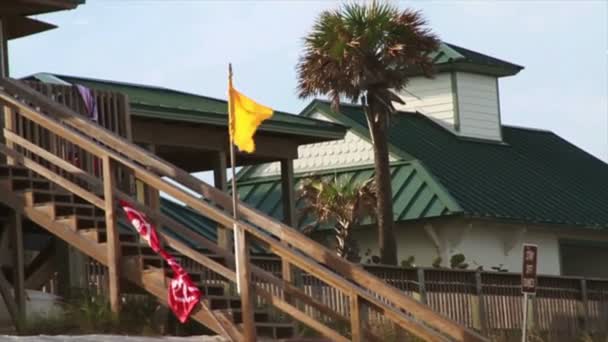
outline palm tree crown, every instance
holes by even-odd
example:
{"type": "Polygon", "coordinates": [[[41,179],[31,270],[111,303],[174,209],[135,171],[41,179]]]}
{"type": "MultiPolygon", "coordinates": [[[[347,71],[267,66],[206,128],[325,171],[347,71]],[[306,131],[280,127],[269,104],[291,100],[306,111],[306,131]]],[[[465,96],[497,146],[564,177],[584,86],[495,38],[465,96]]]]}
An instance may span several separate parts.
{"type": "Polygon", "coordinates": [[[369,5],[356,4],[347,4],[340,9],[323,12],[316,21],[310,34],[304,38],[305,46],[304,53],[298,65],[298,90],[301,98],[327,94],[336,108],[342,96],[355,103],[367,93],[393,111],[392,101],[401,101],[390,90],[400,91],[407,85],[408,79],[412,74],[421,72],[430,76],[433,71],[433,63],[429,55],[438,48],[439,40],[428,28],[420,12],[407,9],[401,10],[394,6],[386,3],[373,2],[369,5]]]}
{"type": "Polygon", "coordinates": [[[317,95],[330,96],[333,110],[338,110],[341,96],[355,103],[361,100],[368,124],[374,149],[375,178],[377,202],[378,239],[381,261],[387,264],[397,264],[396,242],[393,231],[393,215],[387,135],[389,116],[396,111],[393,102],[404,103],[396,93],[406,86],[411,75],[421,73],[430,77],[433,71],[433,62],[429,55],[438,48],[439,40],[427,27],[425,21],[419,11],[403,10],[389,4],[375,1],[370,4],[347,4],[336,10],[325,11],[320,14],[311,31],[304,41],[304,51],[298,65],[298,95],[303,98],[317,95]]]}

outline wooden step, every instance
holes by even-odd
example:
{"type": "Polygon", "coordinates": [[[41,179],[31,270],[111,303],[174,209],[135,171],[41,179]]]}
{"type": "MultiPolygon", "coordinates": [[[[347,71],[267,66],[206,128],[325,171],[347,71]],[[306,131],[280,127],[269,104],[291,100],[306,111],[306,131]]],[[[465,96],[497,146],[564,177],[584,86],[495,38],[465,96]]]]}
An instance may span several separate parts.
{"type": "MultiPolygon", "coordinates": [[[[102,229],[92,228],[86,229],[79,229],[78,233],[90,239],[99,243],[103,243],[107,242],[107,235],[106,231],[102,229]]],[[[132,233],[128,232],[120,231],[119,234],[119,240],[123,243],[132,243],[138,241],[138,236],[132,233]]]]}
{"type": "Polygon", "coordinates": [[[9,165],[3,164],[5,165],[0,165],[0,177],[10,177],[14,176],[21,177],[28,177],[31,175],[30,170],[24,167],[15,165],[9,165]]]}
{"type": "MultiPolygon", "coordinates": [[[[221,309],[212,311],[219,313],[222,313],[229,317],[234,323],[238,324],[242,323],[242,318],[243,318],[241,309],[221,309]]],[[[256,310],[254,313],[254,320],[256,324],[261,323],[270,323],[270,316],[268,312],[260,310],[256,310]]]]}
{"type": "Polygon", "coordinates": [[[32,189],[38,189],[49,190],[53,188],[50,182],[45,180],[39,179],[34,179],[27,177],[9,177],[5,178],[0,178],[0,182],[4,183],[8,188],[15,192],[23,190],[32,189]]]}
{"type": "Polygon", "coordinates": [[[49,202],[61,202],[68,203],[73,201],[73,196],[66,192],[60,192],[56,190],[29,189],[28,189],[21,191],[21,195],[25,201],[27,206],[33,206],[37,204],[49,202]]]}
{"type": "Polygon", "coordinates": [[[103,211],[90,204],[71,203],[59,202],[44,202],[35,204],[33,207],[46,213],[52,218],[68,216],[73,215],[86,218],[90,217],[96,220],[105,220],[105,215],[103,211]]]}
{"type": "MultiPolygon", "coordinates": [[[[293,323],[264,322],[256,322],[256,330],[258,337],[266,337],[276,339],[282,339],[291,338],[295,336],[296,331],[295,327],[293,323]]],[[[242,323],[238,325],[242,330],[242,323]]]]}
{"type": "Polygon", "coordinates": [[[103,219],[96,217],[85,216],[79,215],[67,215],[65,216],[59,216],[55,218],[57,222],[68,225],[74,230],[96,228],[105,229],[105,218],[103,219]]]}
{"type": "Polygon", "coordinates": [[[39,203],[52,202],[74,203],[81,204],[90,204],[90,203],[78,196],[74,194],[68,192],[62,189],[55,188],[50,190],[42,189],[27,189],[21,190],[21,197],[26,201],[26,205],[30,205],[31,206],[39,203]]]}

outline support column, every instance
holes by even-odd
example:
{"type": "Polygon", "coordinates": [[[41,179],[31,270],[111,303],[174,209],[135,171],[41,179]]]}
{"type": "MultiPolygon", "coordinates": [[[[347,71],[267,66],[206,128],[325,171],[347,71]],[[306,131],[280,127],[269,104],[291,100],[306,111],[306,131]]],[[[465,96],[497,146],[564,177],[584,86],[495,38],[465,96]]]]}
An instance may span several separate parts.
{"type": "MultiPolygon", "coordinates": [[[[0,78],[8,77],[8,70],[9,72],[8,63],[8,40],[6,34],[6,26],[4,18],[0,18],[0,78]]],[[[0,120],[0,126],[12,128],[11,119],[11,112],[9,108],[4,106],[0,106],[0,115],[2,115],[2,120],[0,120]]],[[[0,158],[0,162],[6,162],[10,165],[14,164],[14,160],[3,155],[0,158]]],[[[0,142],[5,142],[4,136],[0,137],[0,142]]],[[[8,148],[12,148],[12,145],[7,144],[8,148]]]]}
{"type": "MultiPolygon", "coordinates": [[[[284,159],[280,161],[281,169],[281,189],[283,209],[283,222],[292,227],[296,225],[295,210],[294,174],[293,163],[293,159],[284,159]]],[[[282,276],[284,281],[297,286],[294,281],[296,271],[289,262],[288,260],[282,259],[282,276]]],[[[290,295],[285,295],[285,300],[289,303],[291,303],[292,299],[290,295]]]]}
{"type": "Polygon", "coordinates": [[[0,18],[0,77],[8,77],[9,73],[9,68],[8,47],[8,39],[6,31],[6,22],[5,18],[0,18]]]}
{"type": "Polygon", "coordinates": [[[280,161],[281,169],[281,188],[283,207],[283,211],[284,223],[288,225],[293,227],[296,225],[295,202],[295,191],[294,187],[295,185],[294,176],[293,159],[284,159],[280,161]]]}
{"type": "Polygon", "coordinates": [[[110,303],[112,311],[117,314],[119,313],[121,308],[120,293],[120,266],[121,250],[119,238],[118,225],[115,214],[114,191],[115,182],[113,162],[111,158],[107,155],[102,158],[103,164],[103,174],[105,209],[105,218],[107,242],[108,263],[109,291],[110,303]]]}
{"type": "MultiPolygon", "coordinates": [[[[223,151],[219,151],[214,153],[213,160],[213,166],[214,186],[219,189],[225,192],[228,190],[227,173],[227,154],[223,151]]],[[[219,225],[218,225],[217,229],[217,233],[218,245],[223,248],[228,250],[232,250],[233,246],[231,240],[231,230],[225,228],[219,225]]]]}
{"type": "Polygon", "coordinates": [[[26,316],[26,304],[25,281],[25,273],[24,254],[22,218],[20,213],[16,211],[11,212],[9,224],[11,231],[10,230],[11,243],[13,258],[13,283],[14,295],[18,310],[18,316],[17,320],[23,323],[26,316]]]}
{"type": "MultiPolygon", "coordinates": [[[[160,212],[161,207],[160,200],[160,194],[159,190],[149,186],[147,186],[147,194],[148,204],[150,208],[157,212],[160,212]]],[[[147,146],[147,148],[150,152],[156,155],[156,151],[157,149],[156,145],[151,144],[147,146]]]]}

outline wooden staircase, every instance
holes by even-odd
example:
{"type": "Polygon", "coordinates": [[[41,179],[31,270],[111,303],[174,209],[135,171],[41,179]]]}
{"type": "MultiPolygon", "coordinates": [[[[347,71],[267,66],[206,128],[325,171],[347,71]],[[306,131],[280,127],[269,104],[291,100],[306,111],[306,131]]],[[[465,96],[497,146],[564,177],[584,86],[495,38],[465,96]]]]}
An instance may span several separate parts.
{"type": "Polygon", "coordinates": [[[156,223],[164,246],[186,265],[197,265],[196,269],[188,269],[205,293],[191,317],[216,333],[234,341],[255,341],[258,335],[277,339],[295,337],[294,322],[307,326],[331,341],[378,341],[383,339],[374,326],[387,324],[403,334],[411,334],[428,341],[486,341],[484,337],[448,319],[368,273],[356,265],[337,257],[334,253],[289,227],[241,203],[238,210],[242,220],[235,221],[232,217],[232,203],[229,195],[201,181],[105,129],[85,119],[71,109],[14,80],[3,78],[0,82],[0,103],[8,109],[3,134],[6,144],[0,144],[0,153],[7,157],[11,165],[0,165],[0,202],[13,208],[41,227],[107,267],[110,280],[110,301],[116,301],[121,288],[126,289],[133,285],[150,293],[165,304],[167,295],[166,285],[170,275],[160,259],[129,230],[120,228],[116,203],[118,199],[127,200],[156,223]],[[179,200],[200,214],[229,229],[235,227],[243,234],[242,248],[236,251],[227,250],[155,209],[140,203],[118,184],[133,179],[179,200]],[[249,264],[248,244],[255,244],[283,259],[283,268],[280,276],[249,264]],[[313,279],[342,293],[341,303],[324,302],[314,295],[309,284],[298,279],[313,279]],[[241,259],[241,294],[238,298],[225,290],[238,279],[234,269],[236,256],[241,259]],[[99,165],[103,171],[73,165],[65,151],[78,151],[79,157],[90,165],[99,165]],[[292,318],[290,322],[275,321],[269,313],[270,308],[292,318]],[[209,252],[201,253],[183,241],[194,242],[209,252]],[[206,277],[211,273],[215,275],[213,283],[206,277]],[[255,302],[265,304],[256,308],[255,302]],[[164,230],[171,226],[171,234],[164,230]]]}
{"type": "MultiPolygon", "coordinates": [[[[84,239],[88,245],[80,251],[91,252],[90,257],[101,256],[107,251],[107,237],[104,212],[77,196],[59,187],[28,169],[23,167],[5,164],[0,166],[0,193],[10,194],[10,198],[3,198],[3,202],[10,205],[16,210],[23,211],[25,215],[41,227],[53,234],[59,226],[68,234],[73,235],[73,241],[84,239]]],[[[120,229],[119,238],[123,259],[121,267],[128,281],[154,290],[153,294],[158,293],[160,299],[166,297],[166,286],[171,273],[161,259],[146,243],[141,241],[135,231],[120,229]]],[[[204,275],[189,270],[192,279],[204,293],[202,306],[208,308],[210,312],[198,311],[192,317],[218,334],[225,334],[225,329],[231,329],[233,335],[239,335],[239,326],[242,322],[241,303],[240,297],[228,294],[224,285],[206,282],[204,275]]],[[[255,317],[257,336],[278,339],[295,337],[295,325],[287,322],[273,322],[268,312],[256,310],[255,317]]],[[[101,257],[98,261],[105,265],[108,261],[101,257]]],[[[128,288],[132,284],[125,283],[122,288],[128,288]]]]}

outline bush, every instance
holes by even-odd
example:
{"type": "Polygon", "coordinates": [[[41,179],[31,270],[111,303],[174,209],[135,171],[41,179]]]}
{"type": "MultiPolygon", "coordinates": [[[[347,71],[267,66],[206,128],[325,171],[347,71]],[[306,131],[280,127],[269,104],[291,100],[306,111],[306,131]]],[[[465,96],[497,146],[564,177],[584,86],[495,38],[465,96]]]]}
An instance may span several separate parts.
{"type": "Polygon", "coordinates": [[[153,297],[140,295],[130,295],[123,297],[122,310],[119,317],[112,312],[107,298],[101,295],[91,294],[86,291],[74,291],[75,295],[62,304],[64,311],[63,315],[34,317],[25,322],[21,335],[38,335],[43,334],[48,335],[69,334],[73,335],[84,334],[112,334],[151,335],[159,335],[158,325],[154,320],[154,314],[159,305],[153,297]]]}

